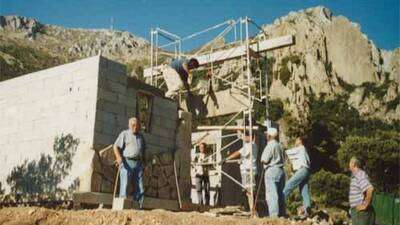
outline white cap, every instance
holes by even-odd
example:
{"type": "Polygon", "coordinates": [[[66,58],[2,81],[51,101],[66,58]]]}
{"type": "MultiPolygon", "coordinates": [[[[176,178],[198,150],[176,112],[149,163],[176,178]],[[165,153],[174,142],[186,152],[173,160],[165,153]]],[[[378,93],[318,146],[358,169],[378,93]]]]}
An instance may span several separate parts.
{"type": "Polygon", "coordinates": [[[278,132],[279,131],[275,128],[271,127],[269,127],[266,132],[268,135],[273,136],[277,136],[278,132]]]}

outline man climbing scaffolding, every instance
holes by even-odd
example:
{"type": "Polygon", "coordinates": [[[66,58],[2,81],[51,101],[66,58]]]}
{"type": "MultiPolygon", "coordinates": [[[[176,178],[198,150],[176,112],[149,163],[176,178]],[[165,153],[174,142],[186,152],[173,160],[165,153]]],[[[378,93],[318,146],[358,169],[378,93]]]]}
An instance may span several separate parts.
{"type": "Polygon", "coordinates": [[[170,64],[163,69],[163,76],[167,86],[168,90],[165,96],[169,98],[175,98],[177,95],[179,90],[183,89],[184,87],[190,96],[190,85],[192,81],[192,70],[193,70],[199,67],[199,63],[197,59],[193,58],[188,59],[174,59],[170,64]]]}

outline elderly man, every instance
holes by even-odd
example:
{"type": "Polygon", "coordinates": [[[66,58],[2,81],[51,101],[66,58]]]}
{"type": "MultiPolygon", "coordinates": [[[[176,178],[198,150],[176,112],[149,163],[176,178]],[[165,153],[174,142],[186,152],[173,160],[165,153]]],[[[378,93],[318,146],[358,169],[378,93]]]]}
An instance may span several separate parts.
{"type": "Polygon", "coordinates": [[[266,133],[267,144],[262,154],[261,159],[261,163],[263,163],[265,171],[265,176],[266,200],[268,205],[269,217],[279,217],[285,215],[285,204],[284,199],[283,190],[285,183],[284,160],[284,154],[283,150],[281,146],[276,139],[278,135],[278,129],[270,127],[266,133]]]}
{"type": "Polygon", "coordinates": [[[128,184],[133,180],[135,184],[134,200],[139,201],[140,208],[144,207],[143,206],[144,191],[142,179],[143,175],[143,168],[145,160],[145,147],[146,149],[145,141],[140,131],[140,121],[134,117],[129,119],[129,129],[122,131],[119,135],[113,146],[114,152],[120,171],[120,188],[119,197],[126,197],[128,184]]]}
{"type": "Polygon", "coordinates": [[[171,98],[175,97],[180,89],[185,88],[190,94],[190,89],[189,85],[191,84],[192,76],[192,70],[198,68],[199,64],[198,60],[194,58],[190,58],[189,60],[185,59],[174,59],[169,66],[166,66],[163,70],[163,76],[167,86],[168,90],[166,93],[166,97],[171,98]]]}
{"type": "Polygon", "coordinates": [[[304,216],[307,217],[310,215],[310,211],[311,203],[309,190],[308,186],[308,182],[310,175],[310,160],[307,152],[304,146],[304,138],[298,137],[295,142],[295,147],[290,149],[286,150],[286,153],[293,166],[293,170],[295,171],[294,175],[288,180],[283,191],[285,198],[286,199],[294,189],[298,186],[303,199],[304,216]]]}
{"type": "Polygon", "coordinates": [[[370,225],[374,224],[374,220],[373,211],[371,206],[371,202],[373,194],[374,189],[369,180],[368,176],[360,167],[360,161],[355,157],[350,158],[349,167],[352,174],[350,184],[349,198],[350,210],[351,217],[353,225],[370,225]]]}
{"type": "Polygon", "coordinates": [[[195,185],[197,193],[199,204],[204,205],[209,205],[210,193],[209,194],[210,189],[209,172],[208,174],[209,168],[209,166],[203,165],[200,163],[205,163],[206,153],[205,155],[206,149],[206,145],[203,141],[199,146],[199,153],[196,154],[194,160],[197,164],[195,167],[195,172],[196,176],[195,181],[195,185]],[[204,199],[203,196],[203,189],[204,191],[204,199]]]}
{"type": "Polygon", "coordinates": [[[249,131],[245,131],[244,139],[244,144],[242,148],[236,151],[231,154],[224,160],[220,163],[223,163],[228,160],[234,159],[240,157],[241,160],[240,169],[242,184],[245,189],[244,191],[246,195],[250,207],[250,202],[252,197],[250,193],[251,193],[251,188],[255,189],[255,183],[257,172],[257,164],[256,162],[257,158],[258,150],[257,146],[252,137],[250,137],[249,131]],[[251,168],[253,171],[253,183],[251,183],[251,168]],[[253,156],[253,160],[249,157],[251,152],[253,156]]]}

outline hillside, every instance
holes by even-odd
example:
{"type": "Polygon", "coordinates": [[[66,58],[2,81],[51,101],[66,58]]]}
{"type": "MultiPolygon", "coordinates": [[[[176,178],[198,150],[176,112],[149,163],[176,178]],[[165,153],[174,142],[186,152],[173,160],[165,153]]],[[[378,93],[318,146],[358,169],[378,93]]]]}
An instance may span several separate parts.
{"type": "Polygon", "coordinates": [[[8,16],[4,16],[0,15],[0,80],[4,80],[9,78],[72,61],[83,58],[96,55],[101,51],[101,54],[111,59],[127,64],[129,71],[135,75],[135,69],[141,65],[146,64],[148,49],[148,42],[144,39],[133,35],[128,32],[123,31],[100,29],[69,29],[58,26],[43,24],[34,19],[14,15],[8,16]]]}

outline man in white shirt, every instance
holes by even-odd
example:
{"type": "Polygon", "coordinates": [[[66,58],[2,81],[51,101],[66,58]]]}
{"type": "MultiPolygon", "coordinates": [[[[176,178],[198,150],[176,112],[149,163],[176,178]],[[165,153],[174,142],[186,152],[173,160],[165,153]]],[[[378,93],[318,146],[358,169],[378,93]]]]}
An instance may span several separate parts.
{"type": "Polygon", "coordinates": [[[206,144],[202,142],[199,146],[199,152],[198,154],[197,152],[194,160],[197,164],[195,167],[195,172],[196,176],[195,181],[195,185],[197,193],[198,199],[199,204],[204,205],[209,205],[210,194],[209,193],[210,189],[209,172],[208,174],[209,169],[208,166],[202,165],[202,163],[205,163],[206,153],[206,144]],[[203,196],[203,189],[204,191],[204,199],[203,196]]]}
{"type": "Polygon", "coordinates": [[[294,189],[298,186],[303,199],[304,216],[309,216],[310,213],[311,202],[308,184],[309,179],[310,175],[310,160],[307,152],[304,146],[304,138],[298,137],[295,143],[295,147],[290,149],[286,150],[286,153],[293,166],[293,170],[295,171],[294,175],[288,180],[284,188],[283,192],[286,199],[294,189]]]}
{"type": "Polygon", "coordinates": [[[223,163],[228,160],[234,159],[240,157],[241,161],[240,168],[242,184],[246,189],[246,196],[250,206],[250,199],[252,198],[251,194],[251,188],[255,189],[256,178],[257,170],[257,166],[256,159],[257,161],[258,150],[257,146],[254,141],[254,139],[250,137],[249,131],[246,131],[243,139],[244,141],[243,147],[239,150],[236,151],[230,155],[224,160],[222,160],[222,164],[223,163]],[[251,184],[251,167],[253,171],[253,181],[251,184]],[[251,151],[253,156],[253,160],[252,161],[250,155],[251,151]]]}

